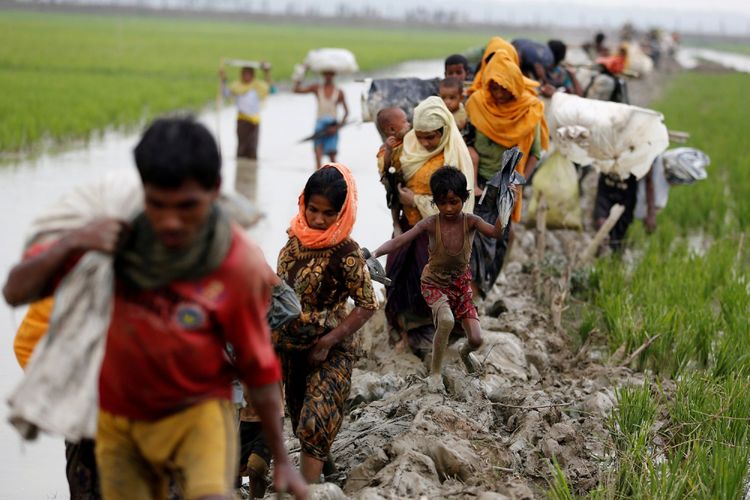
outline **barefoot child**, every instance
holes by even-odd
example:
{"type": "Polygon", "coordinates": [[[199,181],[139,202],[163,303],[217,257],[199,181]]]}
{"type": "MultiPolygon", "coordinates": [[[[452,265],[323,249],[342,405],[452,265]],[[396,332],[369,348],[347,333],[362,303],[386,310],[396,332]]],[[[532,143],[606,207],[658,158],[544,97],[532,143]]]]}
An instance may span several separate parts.
{"type": "Polygon", "coordinates": [[[481,346],[482,342],[477,311],[472,301],[471,280],[469,262],[475,230],[488,237],[501,238],[503,231],[502,221],[500,217],[494,226],[483,221],[480,217],[462,212],[462,208],[469,196],[466,179],[463,173],[454,167],[444,166],[436,171],[430,178],[430,185],[439,213],[424,219],[407,232],[383,244],[371,254],[375,258],[393,251],[409,242],[425,231],[429,234],[429,260],[423,271],[421,279],[423,296],[432,309],[436,330],[433,343],[433,354],[430,378],[428,384],[432,390],[442,387],[441,366],[449,335],[453,328],[455,320],[460,320],[469,341],[460,354],[469,371],[474,371],[467,355],[481,346]]]}

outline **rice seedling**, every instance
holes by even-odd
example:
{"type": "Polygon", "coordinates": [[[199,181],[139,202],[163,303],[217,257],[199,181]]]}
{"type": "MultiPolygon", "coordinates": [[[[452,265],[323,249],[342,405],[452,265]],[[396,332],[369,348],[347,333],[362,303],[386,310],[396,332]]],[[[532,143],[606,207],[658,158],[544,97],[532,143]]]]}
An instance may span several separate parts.
{"type": "Polygon", "coordinates": [[[272,61],[274,79],[289,79],[293,65],[302,61],[309,49],[324,46],[347,47],[355,53],[362,72],[408,60],[438,58],[484,44],[491,34],[475,32],[356,28],[283,24],[74,14],[4,11],[0,21],[0,89],[0,151],[26,148],[43,138],[58,140],[84,136],[89,132],[113,125],[134,124],[159,113],[180,108],[196,110],[211,102],[217,91],[217,70],[222,56],[272,61]]]}
{"type": "Polygon", "coordinates": [[[547,494],[551,500],[573,500],[577,497],[573,493],[564,472],[555,458],[554,457],[550,465],[552,472],[552,477],[549,490],[547,494]]]}
{"type": "Polygon", "coordinates": [[[741,106],[750,76],[733,74],[688,74],[680,76],[657,108],[664,112],[669,126],[691,132],[691,145],[705,150],[712,158],[708,181],[671,190],[668,207],[658,216],[659,230],[647,237],[638,226],[630,234],[630,245],[638,251],[639,259],[627,269],[618,257],[600,260],[591,274],[588,298],[613,352],[622,346],[630,353],[649,339],[657,338],[634,362],[635,368],[676,380],[676,392],[667,398],[647,386],[620,390],[611,428],[615,451],[614,467],[606,473],[600,487],[590,494],[592,498],[742,498],[745,494],[750,446],[748,427],[750,420],[750,343],[747,230],[750,219],[750,158],[743,151],[746,116],[741,106]],[[650,428],[656,417],[661,421],[657,441],[650,428]]]}

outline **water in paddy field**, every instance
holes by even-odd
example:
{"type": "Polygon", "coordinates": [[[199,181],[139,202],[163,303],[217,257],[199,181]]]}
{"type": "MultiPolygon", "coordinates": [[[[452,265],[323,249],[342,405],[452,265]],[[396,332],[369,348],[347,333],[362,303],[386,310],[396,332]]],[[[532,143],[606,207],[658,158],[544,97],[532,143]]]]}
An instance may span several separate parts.
{"type": "Polygon", "coordinates": [[[750,73],[750,56],[737,53],[724,52],[710,49],[694,48],[684,48],[679,50],[676,57],[681,66],[687,69],[696,68],[701,60],[705,60],[739,72],[750,73]]]}
{"type": "MultiPolygon", "coordinates": [[[[277,255],[287,238],[285,230],[297,209],[297,198],[315,165],[311,142],[299,141],[313,133],[316,104],[314,94],[293,94],[284,92],[271,95],[263,111],[259,146],[258,203],[265,216],[249,233],[260,244],[270,264],[275,267],[277,255]]],[[[132,159],[132,150],[138,139],[139,133],[128,135],[108,133],[101,140],[93,141],[88,147],[0,167],[0,203],[4,236],[0,248],[0,275],[4,281],[11,266],[19,259],[27,227],[36,213],[75,186],[92,181],[110,171],[135,168],[132,159]]],[[[0,417],[0,498],[6,500],[68,498],[68,491],[64,471],[65,465],[63,439],[43,437],[38,442],[22,443],[18,434],[6,421],[7,409],[4,400],[20,379],[21,373],[12,350],[13,335],[25,312],[22,308],[12,310],[3,303],[0,307],[0,417]]],[[[350,167],[356,179],[359,193],[359,210],[353,236],[361,245],[374,248],[391,236],[390,213],[386,206],[383,186],[379,181],[375,160],[380,139],[373,123],[361,123],[360,98],[366,83],[342,80],[338,81],[345,93],[352,123],[340,131],[338,160],[350,167]]],[[[235,132],[236,110],[228,105],[219,112],[209,111],[198,117],[215,135],[218,129],[224,162],[223,173],[227,190],[231,188],[234,180],[236,139],[235,132]]],[[[377,76],[410,76],[430,78],[442,75],[442,61],[422,61],[406,63],[386,70],[377,76]]]]}

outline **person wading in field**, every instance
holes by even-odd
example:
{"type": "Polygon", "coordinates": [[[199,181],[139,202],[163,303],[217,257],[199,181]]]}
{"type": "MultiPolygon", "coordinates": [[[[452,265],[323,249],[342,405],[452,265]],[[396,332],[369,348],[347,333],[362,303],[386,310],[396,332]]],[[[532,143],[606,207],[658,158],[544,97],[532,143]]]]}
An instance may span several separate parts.
{"type": "Polygon", "coordinates": [[[266,318],[271,286],[278,281],[259,250],[228,219],[216,203],[220,185],[220,155],[214,139],[204,127],[186,118],[156,120],[145,132],[134,153],[144,192],[144,210],[130,222],[109,218],[99,219],[68,232],[35,255],[28,257],[11,270],[3,291],[7,303],[18,306],[50,295],[83,254],[92,251],[114,255],[114,299],[99,380],[99,410],[95,452],[103,499],[165,499],[169,476],[175,478],[184,498],[230,499],[238,460],[235,413],[230,398],[232,381],[236,375],[248,386],[251,400],[259,414],[275,460],[275,484],[277,491],[291,491],[298,498],[306,498],[306,486],[286,454],[278,417],[280,368],[272,346],[266,318]],[[233,361],[227,356],[227,344],[232,347],[233,361]]]}
{"type": "Polygon", "coordinates": [[[263,61],[260,65],[264,75],[263,81],[257,79],[255,75],[255,68],[247,66],[240,69],[240,79],[227,86],[227,79],[223,67],[219,71],[223,98],[235,97],[238,112],[237,119],[237,165],[235,183],[235,190],[252,201],[256,201],[257,187],[257,154],[260,125],[260,115],[261,107],[269,93],[272,82],[270,73],[271,65],[263,61]]]}
{"type": "Polygon", "coordinates": [[[338,131],[346,122],[349,113],[343,91],[334,84],[335,72],[331,71],[323,71],[322,75],[324,80],[322,84],[317,83],[305,86],[301,84],[306,69],[303,65],[301,72],[296,70],[293,76],[295,93],[314,93],[317,100],[317,115],[313,142],[317,169],[321,168],[323,156],[327,155],[332,163],[335,163],[338,150],[338,131]],[[343,114],[340,120],[338,117],[338,110],[339,106],[343,108],[343,114]]]}

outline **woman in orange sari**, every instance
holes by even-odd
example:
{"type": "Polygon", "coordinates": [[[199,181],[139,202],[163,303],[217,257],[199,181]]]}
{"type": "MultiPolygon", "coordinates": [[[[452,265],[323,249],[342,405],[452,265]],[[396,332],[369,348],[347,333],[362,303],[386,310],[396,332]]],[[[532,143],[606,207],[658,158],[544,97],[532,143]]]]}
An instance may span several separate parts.
{"type": "MultiPolygon", "coordinates": [[[[503,152],[517,145],[524,155],[515,169],[525,177],[529,178],[543,150],[547,148],[549,135],[544,115],[544,106],[518,66],[517,60],[498,50],[483,69],[481,88],[471,95],[466,105],[467,112],[476,132],[475,148],[479,158],[476,191],[481,192],[485,184],[500,169],[503,152]]],[[[472,271],[476,291],[483,296],[491,288],[500,272],[505,254],[512,241],[511,223],[507,225],[505,238],[500,241],[477,235],[472,256],[472,271]]],[[[487,208],[493,203],[482,203],[474,212],[488,222],[494,224],[497,214],[487,208]]],[[[521,217],[522,197],[518,196],[511,220],[518,223],[521,217]]]]}
{"type": "MultiPolygon", "coordinates": [[[[474,179],[473,167],[468,149],[461,136],[452,114],[447,108],[443,100],[435,95],[421,102],[414,110],[413,129],[404,136],[400,165],[405,185],[400,187],[399,192],[403,213],[400,223],[401,231],[407,231],[423,218],[436,214],[438,210],[433,204],[429,181],[432,174],[444,165],[454,166],[463,172],[467,179],[474,179]]],[[[386,317],[391,328],[403,341],[407,341],[415,354],[422,356],[432,349],[432,338],[434,331],[431,311],[422,297],[420,276],[428,258],[428,240],[426,234],[419,237],[411,243],[389,254],[386,264],[386,271],[393,284],[387,290],[386,317]]],[[[473,211],[474,199],[473,194],[463,206],[467,212],[473,211]]]]}

